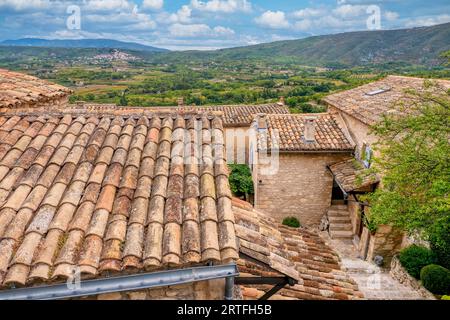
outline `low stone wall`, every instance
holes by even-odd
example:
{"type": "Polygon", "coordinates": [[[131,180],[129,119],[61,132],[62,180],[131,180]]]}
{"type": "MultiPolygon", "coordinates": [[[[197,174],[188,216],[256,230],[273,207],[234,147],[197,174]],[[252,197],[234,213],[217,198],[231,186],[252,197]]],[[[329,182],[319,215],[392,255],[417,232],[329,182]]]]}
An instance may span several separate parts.
{"type": "Polygon", "coordinates": [[[391,263],[390,275],[401,283],[405,285],[409,286],[418,292],[424,299],[428,299],[432,300],[436,299],[433,294],[424,288],[419,282],[419,281],[414,278],[410,275],[406,271],[401,264],[397,256],[393,256],[391,263]]]}
{"type": "Polygon", "coordinates": [[[402,249],[402,245],[404,236],[404,232],[391,226],[387,225],[380,225],[377,229],[375,234],[371,235],[369,245],[367,256],[367,261],[373,261],[374,257],[378,255],[382,256],[384,259],[384,265],[389,266],[391,262],[392,257],[398,253],[402,249]]]}

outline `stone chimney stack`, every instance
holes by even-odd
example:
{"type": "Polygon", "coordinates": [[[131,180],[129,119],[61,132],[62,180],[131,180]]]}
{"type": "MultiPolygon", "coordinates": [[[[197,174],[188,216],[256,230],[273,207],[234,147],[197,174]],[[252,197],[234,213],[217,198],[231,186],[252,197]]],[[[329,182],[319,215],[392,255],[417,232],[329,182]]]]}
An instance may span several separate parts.
{"type": "Polygon", "coordinates": [[[316,124],[316,117],[314,117],[308,116],[310,117],[305,117],[305,122],[304,127],[305,125],[304,134],[304,138],[306,142],[315,142],[316,124]]]}
{"type": "Polygon", "coordinates": [[[278,105],[283,106],[285,105],[285,97],[283,96],[281,96],[279,100],[278,105]]]}
{"type": "Polygon", "coordinates": [[[177,99],[178,106],[180,107],[184,106],[184,99],[185,98],[181,97],[177,99]]]}
{"type": "Polygon", "coordinates": [[[266,130],[267,128],[267,115],[262,113],[258,114],[257,115],[257,119],[256,117],[257,123],[257,129],[260,130],[266,130]]]}

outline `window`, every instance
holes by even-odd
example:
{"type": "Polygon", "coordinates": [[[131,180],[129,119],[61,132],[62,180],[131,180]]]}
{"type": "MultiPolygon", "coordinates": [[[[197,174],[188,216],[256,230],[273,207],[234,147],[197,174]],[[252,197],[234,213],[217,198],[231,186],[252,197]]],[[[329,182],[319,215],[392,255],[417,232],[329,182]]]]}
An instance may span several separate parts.
{"type": "Polygon", "coordinates": [[[364,143],[362,148],[361,157],[362,162],[363,160],[364,165],[366,168],[370,168],[371,164],[372,157],[373,153],[370,146],[368,144],[364,143]]]}
{"type": "Polygon", "coordinates": [[[384,93],[391,90],[391,88],[382,88],[369,92],[367,92],[366,95],[371,96],[373,96],[384,93]]]}

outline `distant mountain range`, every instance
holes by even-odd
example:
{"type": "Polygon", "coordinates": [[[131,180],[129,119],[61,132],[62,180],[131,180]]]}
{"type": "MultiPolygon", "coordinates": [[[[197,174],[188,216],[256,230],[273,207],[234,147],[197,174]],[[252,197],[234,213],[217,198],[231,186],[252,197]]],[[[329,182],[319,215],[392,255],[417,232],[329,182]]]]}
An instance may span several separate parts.
{"type": "Polygon", "coordinates": [[[140,44],[136,43],[105,39],[91,39],[69,40],[50,40],[35,38],[23,38],[25,39],[11,40],[6,40],[0,43],[1,46],[37,47],[58,48],[103,48],[116,49],[151,52],[166,52],[170,50],[140,44]]]}
{"type": "Polygon", "coordinates": [[[282,41],[238,48],[217,50],[214,54],[220,57],[232,59],[279,57],[292,57],[305,64],[317,64],[338,63],[348,65],[362,65],[374,63],[403,62],[425,65],[432,65],[439,62],[439,53],[450,50],[450,23],[439,25],[409,29],[355,32],[311,37],[298,40],[282,41]]]}
{"type": "Polygon", "coordinates": [[[407,29],[353,32],[311,37],[297,40],[281,41],[250,46],[216,50],[212,51],[192,51],[176,52],[144,45],[104,39],[66,40],[54,40],[32,39],[9,40],[2,42],[0,46],[87,48],[112,48],[162,54],[148,56],[151,60],[168,62],[205,61],[210,60],[221,61],[228,60],[261,59],[268,61],[291,61],[299,64],[324,66],[358,66],[374,64],[384,64],[394,62],[428,66],[438,65],[441,61],[439,57],[440,53],[450,50],[450,23],[433,26],[407,29]]]}

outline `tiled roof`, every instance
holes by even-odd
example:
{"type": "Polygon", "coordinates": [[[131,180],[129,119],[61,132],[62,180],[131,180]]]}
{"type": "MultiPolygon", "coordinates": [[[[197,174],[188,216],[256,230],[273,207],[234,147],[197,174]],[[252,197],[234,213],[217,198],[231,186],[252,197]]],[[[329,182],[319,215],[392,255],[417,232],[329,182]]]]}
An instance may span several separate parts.
{"type": "Polygon", "coordinates": [[[25,74],[9,71],[4,69],[0,69],[0,108],[19,108],[25,104],[30,104],[49,101],[66,96],[71,92],[68,88],[58,85],[25,74]]]}
{"type": "Polygon", "coordinates": [[[358,160],[354,159],[350,159],[332,165],[329,167],[336,180],[345,192],[350,192],[359,189],[367,187],[380,181],[379,177],[376,174],[368,172],[364,167],[358,160]]]}
{"type": "Polygon", "coordinates": [[[125,107],[108,104],[93,104],[86,103],[78,105],[72,104],[69,106],[71,109],[78,110],[84,109],[93,112],[102,112],[129,113],[152,112],[195,112],[219,112],[223,114],[223,122],[225,127],[238,127],[245,126],[249,127],[253,120],[255,115],[260,113],[269,114],[289,114],[289,109],[284,105],[278,103],[261,105],[230,105],[208,106],[191,106],[169,107],[125,107]]]}
{"type": "MultiPolygon", "coordinates": [[[[240,245],[240,252],[263,264],[256,263],[244,257],[238,261],[238,266],[241,276],[251,276],[274,277],[282,275],[287,275],[299,281],[293,287],[287,286],[276,295],[271,298],[276,299],[292,299],[311,300],[334,299],[342,300],[359,299],[363,297],[356,283],[341,269],[339,257],[320,237],[317,233],[302,228],[296,229],[281,225],[265,214],[255,210],[247,203],[240,200],[233,199],[233,206],[236,222],[236,232],[240,245]]],[[[241,288],[245,299],[258,298],[273,287],[261,285],[254,286],[246,285],[241,288]]]]}
{"type": "Polygon", "coordinates": [[[274,148],[279,148],[280,152],[324,151],[354,151],[354,143],[346,137],[333,115],[329,114],[301,114],[279,115],[272,114],[265,117],[267,126],[267,130],[259,130],[257,134],[258,146],[258,150],[270,150],[274,148]],[[306,118],[314,117],[315,142],[306,141],[304,135],[306,118]]]}
{"type": "Polygon", "coordinates": [[[228,126],[250,126],[253,120],[255,115],[260,114],[290,114],[289,110],[287,106],[281,104],[275,103],[276,104],[254,105],[240,105],[200,107],[197,107],[202,110],[207,111],[218,111],[224,113],[224,124],[228,126]]]}
{"type": "Polygon", "coordinates": [[[160,115],[133,117],[92,115],[87,113],[77,116],[68,114],[46,115],[41,113],[37,115],[0,115],[0,286],[66,279],[78,266],[83,275],[94,276],[107,272],[173,267],[209,262],[224,263],[238,258],[227,166],[224,160],[223,130],[221,118],[204,114],[176,116],[160,115]],[[200,131],[194,130],[196,119],[203,125],[200,131]]]}
{"type": "MultiPolygon", "coordinates": [[[[424,84],[427,79],[398,76],[389,76],[381,80],[349,90],[327,96],[323,100],[327,103],[344,112],[369,125],[373,124],[380,120],[382,116],[390,111],[397,109],[395,105],[401,102],[408,100],[408,94],[404,91],[412,89],[418,91],[424,91],[424,84]]],[[[445,90],[450,89],[450,81],[446,80],[432,80],[445,90]]]]}

